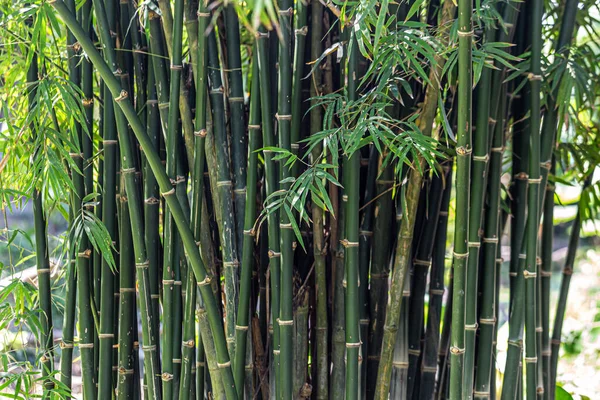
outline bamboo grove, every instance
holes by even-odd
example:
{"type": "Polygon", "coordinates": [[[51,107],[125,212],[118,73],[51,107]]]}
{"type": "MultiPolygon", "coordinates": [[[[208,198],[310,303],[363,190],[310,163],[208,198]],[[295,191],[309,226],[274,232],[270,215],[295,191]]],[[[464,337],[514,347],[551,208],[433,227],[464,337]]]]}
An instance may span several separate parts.
{"type": "MultiPolygon", "coordinates": [[[[599,160],[598,141],[598,6],[592,0],[508,0],[312,1],[296,0],[232,2],[197,0],[21,0],[1,2],[2,128],[0,174],[3,210],[33,205],[36,285],[11,284],[8,290],[31,290],[29,324],[37,337],[38,356],[25,377],[35,383],[18,397],[94,399],[481,399],[554,399],[567,297],[582,223],[597,216],[600,188],[591,178],[599,160]],[[581,194],[562,275],[553,272],[555,185],[570,185],[581,194]],[[47,220],[59,213],[69,226],[59,245],[50,240],[47,220]],[[506,323],[509,329],[505,362],[498,358],[499,328],[506,323]],[[550,291],[553,280],[561,281],[558,297],[550,291]]],[[[15,373],[2,392],[23,384],[15,373]]]]}

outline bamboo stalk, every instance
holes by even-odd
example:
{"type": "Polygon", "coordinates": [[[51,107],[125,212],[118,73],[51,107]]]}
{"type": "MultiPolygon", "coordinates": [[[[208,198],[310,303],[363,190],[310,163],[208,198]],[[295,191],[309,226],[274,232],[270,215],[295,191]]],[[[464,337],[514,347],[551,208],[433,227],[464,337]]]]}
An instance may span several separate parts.
{"type": "MultiPolygon", "coordinates": [[[[360,165],[360,153],[354,152],[353,154],[344,156],[343,165],[344,170],[343,181],[345,191],[342,200],[346,202],[345,217],[345,238],[341,241],[345,248],[344,252],[345,270],[345,299],[344,303],[346,312],[345,322],[346,352],[346,387],[345,391],[346,399],[358,399],[359,377],[359,355],[360,345],[358,284],[359,276],[358,268],[359,244],[359,213],[360,189],[359,185],[360,165]]],[[[358,57],[358,48],[355,36],[351,35],[348,50],[348,71],[346,78],[348,101],[353,101],[357,99],[357,89],[358,81],[356,76],[358,57]]]]}
{"type": "Polygon", "coordinates": [[[221,242],[225,283],[225,325],[229,358],[233,359],[235,352],[235,336],[236,316],[238,301],[238,268],[239,264],[235,240],[236,236],[233,202],[231,173],[230,164],[228,142],[226,134],[224,100],[224,90],[222,85],[216,37],[213,31],[208,36],[209,96],[212,110],[213,126],[212,132],[214,136],[216,153],[217,165],[216,171],[217,175],[216,190],[220,203],[217,217],[221,220],[220,242],[221,242]]]}
{"type": "MultiPolygon", "coordinates": [[[[48,378],[52,376],[54,355],[53,344],[52,302],[51,295],[50,265],[48,252],[47,227],[45,212],[43,208],[42,196],[38,186],[40,181],[36,178],[32,196],[34,225],[36,270],[38,281],[38,290],[40,314],[40,342],[42,354],[40,358],[43,382],[43,399],[49,398],[50,392],[54,387],[54,383],[48,378]]],[[[30,112],[34,113],[37,106],[38,68],[37,55],[34,55],[27,71],[27,85],[28,105],[30,112]]],[[[38,135],[37,121],[33,121],[30,127],[33,142],[38,135]]],[[[72,171],[75,176],[78,172],[72,171]]]]}
{"type": "MultiPolygon", "coordinates": [[[[549,387],[554,388],[556,384],[557,371],[557,367],[560,350],[563,323],[566,310],[568,293],[573,272],[576,255],[581,232],[582,217],[580,207],[572,226],[567,249],[567,254],[562,272],[562,277],[552,334],[551,343],[550,376],[549,387]]],[[[583,183],[582,192],[590,186],[593,174],[590,174],[583,183]]],[[[551,392],[551,397],[553,400],[554,396],[551,392]]]]}
{"type": "MultiPolygon", "coordinates": [[[[345,306],[344,285],[345,275],[344,248],[340,240],[338,241],[333,261],[332,280],[334,281],[333,288],[332,335],[331,339],[332,343],[331,358],[331,374],[329,392],[330,394],[334,393],[338,396],[344,396],[345,389],[345,306]]],[[[338,218],[338,224],[337,228],[339,236],[344,238],[346,220],[345,216],[346,202],[342,201],[337,214],[338,218]]]]}
{"type": "MultiPolygon", "coordinates": [[[[291,210],[283,210],[279,213],[279,222],[281,245],[281,284],[280,310],[278,323],[280,332],[280,374],[277,378],[280,388],[278,392],[283,399],[291,398],[293,385],[293,336],[294,332],[293,309],[293,273],[294,255],[293,248],[294,234],[292,228],[292,217],[291,210]]],[[[281,38],[279,42],[278,75],[278,104],[276,117],[278,122],[279,147],[284,150],[291,151],[291,132],[292,110],[291,98],[292,94],[292,36],[293,4],[292,0],[280,0],[278,15],[281,38]]],[[[290,167],[282,164],[279,171],[282,182],[280,186],[280,190],[289,190],[291,173],[290,167]]]]}
{"type": "Polygon", "coordinates": [[[260,148],[260,141],[261,127],[260,123],[261,115],[260,104],[259,77],[257,61],[258,56],[255,52],[253,64],[250,111],[248,130],[249,132],[247,178],[245,183],[247,200],[245,206],[243,233],[244,237],[242,251],[242,266],[240,284],[240,291],[236,330],[236,350],[234,364],[234,372],[238,397],[243,398],[245,364],[249,324],[249,317],[253,312],[250,306],[251,283],[254,266],[254,248],[257,235],[254,226],[256,218],[256,205],[258,174],[258,155],[256,151],[260,148]]]}
{"type": "Polygon", "coordinates": [[[245,203],[247,196],[246,192],[247,156],[246,151],[249,132],[245,131],[244,92],[244,88],[242,76],[242,67],[240,51],[240,36],[237,12],[233,4],[227,4],[225,8],[225,29],[227,44],[226,48],[227,56],[227,65],[228,87],[229,91],[226,95],[229,106],[229,121],[231,133],[231,151],[233,190],[233,194],[235,209],[235,235],[237,255],[237,260],[241,257],[243,242],[243,234],[245,223],[245,203]]]}
{"type": "Polygon", "coordinates": [[[453,263],[454,275],[453,285],[452,324],[450,356],[450,400],[460,399],[463,394],[465,345],[465,331],[459,328],[465,325],[465,300],[466,280],[468,257],[469,207],[470,201],[469,190],[472,146],[471,142],[472,72],[472,2],[468,0],[459,0],[458,7],[458,33],[459,37],[458,76],[458,124],[457,128],[456,211],[453,263]]]}
{"type": "MultiPolygon", "coordinates": [[[[118,373],[117,395],[119,399],[134,399],[134,331],[138,329],[134,324],[134,315],[136,311],[135,259],[131,248],[133,243],[127,196],[125,192],[125,186],[122,183],[120,197],[120,251],[120,271],[119,278],[120,282],[119,333],[118,338],[119,350],[118,373]]],[[[99,388],[104,394],[111,389],[112,385],[99,388]]],[[[123,172],[120,178],[124,178],[123,172]]],[[[102,313],[106,312],[103,308],[102,313]]]]}
{"type": "MultiPolygon", "coordinates": [[[[315,386],[317,400],[323,400],[328,398],[328,381],[329,375],[328,344],[327,285],[326,254],[324,236],[324,210],[313,200],[311,209],[312,213],[313,252],[315,263],[316,333],[316,384],[315,386]]],[[[313,2],[311,12],[311,28],[310,32],[311,48],[311,59],[318,59],[322,52],[321,42],[323,35],[323,6],[318,2],[313,2]]],[[[323,79],[321,69],[317,68],[313,73],[310,89],[310,97],[314,98],[321,94],[323,79]]],[[[315,106],[310,113],[310,120],[311,134],[315,134],[321,130],[323,109],[315,106]]],[[[323,151],[323,146],[319,142],[311,152],[312,162],[317,162],[323,151]]],[[[298,107],[294,101],[296,112],[298,107]]],[[[318,101],[314,99],[313,106],[318,101]]]]}
{"type": "MultiPolygon", "coordinates": [[[[554,213],[555,189],[553,184],[547,182],[545,190],[545,195],[543,211],[542,233],[540,246],[542,263],[540,268],[541,282],[541,304],[542,308],[541,313],[543,334],[542,332],[542,361],[543,367],[542,376],[544,384],[544,397],[547,399],[551,398],[550,387],[550,359],[552,353],[550,339],[550,307],[551,281],[553,266],[553,259],[554,213]]],[[[554,167],[550,170],[554,174],[554,167]]]]}
{"type": "MultiPolygon", "coordinates": [[[[429,290],[429,303],[422,358],[419,399],[428,400],[432,399],[434,394],[436,373],[438,369],[437,363],[440,344],[440,327],[444,289],[444,282],[448,213],[451,190],[452,164],[449,164],[445,176],[444,187],[435,235],[433,252],[431,258],[431,268],[429,290]]],[[[449,315],[448,308],[445,314],[449,315]]]]}
{"type": "MultiPolygon", "coordinates": [[[[306,40],[308,33],[308,2],[301,0],[296,2],[296,6],[293,30],[294,47],[293,52],[292,90],[291,107],[292,120],[290,138],[291,136],[291,152],[298,156],[300,145],[300,140],[303,132],[302,128],[302,124],[305,114],[302,113],[303,97],[303,83],[307,81],[303,79],[305,77],[304,68],[306,64],[304,59],[305,57],[306,40]]],[[[292,176],[298,177],[299,171],[299,163],[295,163],[292,167],[292,176]]],[[[316,49],[320,49],[323,47],[318,43],[323,39],[322,28],[320,26],[319,40],[316,44],[316,49]]],[[[317,24],[312,24],[311,28],[314,29],[315,25],[321,24],[322,16],[322,12],[316,11],[319,15],[317,24]]],[[[316,60],[321,54],[321,52],[314,58],[311,46],[311,59],[316,60]]],[[[313,80],[317,77],[313,75],[313,80]]],[[[312,3],[312,5],[316,4],[317,2],[312,3]]],[[[313,34],[311,31],[311,38],[313,34]]]]}
{"type": "Polygon", "coordinates": [[[543,1],[537,0],[531,3],[529,26],[532,39],[529,80],[531,98],[530,102],[531,106],[530,123],[530,143],[527,229],[526,234],[526,265],[523,272],[526,286],[525,299],[525,331],[526,335],[525,348],[525,359],[527,380],[526,385],[527,399],[534,399],[538,393],[543,394],[543,387],[538,388],[537,345],[537,335],[536,331],[537,323],[537,288],[538,284],[537,271],[537,248],[539,221],[539,191],[541,179],[540,170],[540,160],[541,92],[541,66],[543,1]]]}
{"type": "Polygon", "coordinates": [[[373,242],[371,262],[369,302],[370,310],[370,322],[368,342],[372,344],[368,347],[367,380],[367,399],[372,398],[376,386],[383,333],[383,324],[385,317],[385,310],[387,305],[390,259],[392,247],[390,241],[386,240],[392,228],[392,193],[391,189],[394,183],[393,165],[382,165],[386,156],[382,154],[379,158],[379,165],[380,175],[376,181],[375,218],[373,232],[373,242]]]}
{"type": "MultiPolygon", "coordinates": [[[[472,169],[471,173],[470,192],[468,239],[468,255],[466,291],[465,300],[466,304],[465,319],[465,341],[463,397],[469,399],[473,397],[475,370],[476,349],[475,345],[476,339],[478,308],[478,275],[481,244],[482,240],[480,232],[482,230],[485,190],[487,183],[487,175],[489,155],[489,138],[494,131],[490,127],[490,92],[492,81],[492,69],[484,66],[478,86],[476,110],[475,133],[473,139],[472,169]]],[[[485,41],[490,42],[494,40],[495,32],[489,25],[485,31],[485,41]]],[[[495,261],[495,251],[493,257],[495,261]]],[[[493,272],[490,276],[494,276],[493,272]]]]}

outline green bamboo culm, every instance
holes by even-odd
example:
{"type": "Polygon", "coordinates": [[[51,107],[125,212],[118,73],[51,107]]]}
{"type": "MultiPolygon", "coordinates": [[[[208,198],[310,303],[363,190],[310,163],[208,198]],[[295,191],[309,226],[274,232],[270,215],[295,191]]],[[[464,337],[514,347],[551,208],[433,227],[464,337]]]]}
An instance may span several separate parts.
{"type": "MultiPolygon", "coordinates": [[[[267,208],[269,204],[269,197],[278,190],[277,167],[273,153],[269,148],[274,146],[274,133],[271,98],[271,76],[269,68],[268,45],[269,36],[262,26],[258,33],[256,41],[257,46],[259,81],[261,82],[260,89],[261,116],[265,166],[266,204],[267,208]]],[[[270,273],[271,297],[271,306],[270,325],[272,325],[272,353],[273,357],[272,370],[276,374],[271,376],[271,382],[278,382],[280,371],[278,367],[280,358],[280,333],[278,321],[280,312],[281,257],[280,248],[279,212],[275,211],[267,216],[269,269],[270,273]]],[[[281,389],[281,385],[276,385],[276,390],[281,389]]]]}
{"type": "Polygon", "coordinates": [[[458,50],[458,113],[456,159],[456,217],[454,238],[453,271],[454,269],[452,312],[452,323],[450,355],[450,400],[457,400],[463,397],[465,343],[465,296],[467,267],[469,254],[468,249],[469,210],[470,198],[469,194],[472,147],[471,143],[472,117],[472,13],[473,5],[471,0],[458,0],[458,35],[459,39],[458,50]]]}
{"type": "MultiPolygon", "coordinates": [[[[315,264],[316,332],[316,399],[321,400],[328,399],[328,387],[329,373],[328,350],[327,273],[324,232],[324,212],[317,202],[313,200],[312,204],[313,238],[313,249],[315,264]]],[[[310,33],[311,59],[318,59],[322,52],[322,46],[321,42],[323,34],[323,5],[319,2],[313,2],[311,9],[311,28],[310,33]]],[[[315,107],[310,110],[310,118],[311,134],[315,134],[321,130],[322,118],[322,108],[315,107]]],[[[313,74],[314,84],[310,86],[311,99],[320,95],[322,90],[322,74],[320,69],[316,69],[313,74]]],[[[312,162],[319,162],[322,151],[322,144],[317,144],[311,152],[312,162]]],[[[316,99],[312,103],[316,105],[316,99]]]]}
{"type": "MultiPolygon", "coordinates": [[[[36,178],[32,195],[35,239],[35,256],[39,290],[40,326],[40,337],[42,354],[40,358],[43,381],[43,398],[48,399],[51,391],[54,387],[53,381],[47,378],[52,375],[54,354],[53,349],[53,333],[51,292],[52,288],[50,277],[51,272],[48,252],[47,229],[46,219],[39,187],[40,182],[36,178]]],[[[27,91],[30,113],[36,113],[37,102],[38,68],[37,54],[34,54],[27,72],[27,91]]],[[[33,142],[37,137],[37,122],[34,118],[30,127],[33,142]]],[[[73,174],[80,174],[82,170],[73,172],[73,174]]]]}
{"type": "Polygon", "coordinates": [[[527,399],[537,398],[538,393],[543,394],[543,388],[538,388],[538,372],[537,335],[536,331],[537,323],[537,291],[538,287],[537,264],[537,253],[539,218],[539,192],[541,179],[540,172],[540,137],[541,115],[541,82],[542,78],[541,65],[543,1],[535,0],[531,4],[529,27],[532,39],[529,80],[531,100],[530,99],[531,110],[529,126],[531,131],[530,135],[528,193],[528,206],[526,236],[526,264],[523,273],[525,280],[525,358],[526,372],[527,378],[526,387],[527,399]]]}
{"type": "Polygon", "coordinates": [[[250,299],[252,280],[252,274],[254,267],[254,248],[256,233],[254,226],[256,218],[256,203],[258,175],[258,155],[256,151],[260,148],[261,136],[261,130],[260,121],[261,117],[260,106],[259,75],[257,61],[257,53],[255,53],[253,60],[252,83],[250,105],[250,112],[248,128],[249,135],[248,146],[248,162],[246,182],[245,220],[243,230],[244,237],[242,251],[239,305],[238,310],[236,330],[236,350],[234,362],[234,373],[238,397],[243,399],[244,385],[246,352],[249,327],[249,318],[252,312],[250,305],[250,299]]]}
{"type": "Polygon", "coordinates": [[[240,50],[240,33],[237,12],[233,4],[227,4],[225,8],[225,33],[227,44],[226,48],[227,54],[227,71],[229,92],[226,97],[228,101],[230,114],[229,121],[231,133],[231,151],[233,190],[235,213],[235,232],[236,248],[238,253],[236,259],[241,257],[244,227],[245,223],[245,203],[248,196],[246,192],[247,156],[246,151],[249,132],[245,133],[244,87],[242,73],[242,66],[240,50]]]}
{"type": "MultiPolygon", "coordinates": [[[[294,216],[287,205],[280,213],[279,220],[281,247],[281,285],[280,310],[278,323],[280,334],[280,375],[277,382],[279,386],[278,392],[281,398],[287,399],[292,397],[293,380],[293,334],[294,330],[293,311],[293,300],[294,234],[292,225],[294,216]]],[[[281,31],[281,38],[279,42],[279,60],[278,105],[276,117],[278,122],[279,147],[284,150],[291,151],[292,95],[292,34],[293,2],[289,0],[282,0],[279,4],[278,18],[281,31]]],[[[290,189],[291,170],[289,166],[281,164],[279,173],[282,183],[280,189],[285,191],[290,189]]]]}
{"type": "MultiPolygon", "coordinates": [[[[345,155],[343,162],[343,179],[344,189],[343,200],[346,204],[345,211],[345,238],[341,241],[345,248],[344,253],[345,275],[346,284],[345,291],[345,303],[346,367],[345,390],[346,400],[358,399],[359,393],[359,355],[360,345],[358,280],[359,248],[359,226],[360,178],[360,152],[355,152],[350,155],[345,155]]],[[[346,82],[349,102],[357,99],[357,90],[358,80],[356,76],[358,65],[358,48],[355,35],[351,34],[348,50],[346,82]]]]}
{"type": "MultiPolygon", "coordinates": [[[[161,368],[162,366],[162,398],[171,400],[175,391],[174,385],[176,381],[173,359],[177,357],[175,346],[179,347],[180,338],[176,338],[176,305],[181,301],[175,288],[176,281],[180,281],[179,270],[179,257],[176,250],[178,239],[170,210],[166,208],[164,219],[164,248],[162,281],[163,291],[163,334],[161,368]]],[[[177,167],[177,161],[179,105],[180,80],[183,67],[182,62],[183,7],[183,0],[176,0],[174,9],[173,17],[171,52],[169,102],[167,128],[165,143],[166,147],[166,172],[174,186],[178,180],[177,167]]]]}
{"type": "Polygon", "coordinates": [[[208,37],[208,57],[209,95],[212,112],[213,129],[207,133],[214,135],[217,165],[216,172],[217,172],[216,191],[218,196],[219,208],[217,218],[220,222],[220,238],[223,260],[223,268],[225,280],[224,290],[225,296],[225,325],[229,357],[233,360],[235,353],[235,330],[238,299],[238,270],[239,264],[236,246],[236,227],[235,222],[229,149],[226,128],[226,119],[224,105],[224,89],[222,84],[217,43],[215,32],[211,32],[208,37]]]}
{"type": "MultiPolygon", "coordinates": [[[[136,308],[135,261],[132,249],[132,240],[131,223],[127,196],[125,192],[125,186],[122,182],[120,196],[120,233],[119,238],[120,242],[119,291],[120,292],[118,350],[119,355],[118,370],[117,395],[119,399],[134,399],[134,330],[138,330],[134,324],[136,308]]],[[[105,388],[99,387],[106,395],[105,388]]],[[[111,384],[107,389],[111,390],[111,384]]],[[[122,180],[125,175],[121,174],[122,180]]]]}

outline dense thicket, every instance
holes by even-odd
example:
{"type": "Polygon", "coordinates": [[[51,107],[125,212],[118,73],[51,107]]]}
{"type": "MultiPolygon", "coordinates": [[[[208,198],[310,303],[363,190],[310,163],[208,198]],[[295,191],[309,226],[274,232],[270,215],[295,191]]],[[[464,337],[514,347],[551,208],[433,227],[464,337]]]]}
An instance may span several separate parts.
{"type": "MultiPolygon", "coordinates": [[[[43,398],[69,397],[75,371],[81,371],[83,399],[300,398],[331,399],[487,399],[554,398],[562,325],[581,223],[595,217],[600,200],[592,176],[600,157],[597,148],[597,5],[589,0],[555,2],[495,0],[363,1],[207,2],[203,0],[82,0],[20,1],[2,3],[0,65],[3,69],[0,179],[3,207],[10,209],[30,198],[34,208],[36,286],[15,281],[2,292],[36,311],[25,319],[39,341],[40,355],[35,365],[42,375],[26,374],[26,391],[35,380],[43,398]],[[557,305],[551,299],[554,190],[557,183],[582,188],[557,305]],[[60,212],[69,224],[60,246],[50,245],[46,219],[60,212]],[[496,358],[499,324],[509,323],[506,364],[496,358]],[[57,329],[54,301],[59,302],[65,318],[57,329]]],[[[9,377],[9,385],[22,387],[24,381],[9,377]]],[[[9,237],[9,246],[23,230],[9,237]]]]}

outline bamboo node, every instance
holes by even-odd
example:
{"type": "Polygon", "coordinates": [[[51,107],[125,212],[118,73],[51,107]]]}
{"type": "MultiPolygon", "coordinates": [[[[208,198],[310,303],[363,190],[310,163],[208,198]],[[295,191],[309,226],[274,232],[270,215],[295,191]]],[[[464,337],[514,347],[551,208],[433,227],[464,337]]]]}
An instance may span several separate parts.
{"type": "Polygon", "coordinates": [[[157,294],[151,294],[151,299],[158,299],[161,297],[157,294]]]}
{"type": "Polygon", "coordinates": [[[466,37],[473,36],[474,34],[474,30],[466,31],[464,31],[458,30],[457,33],[459,37],[466,37]]]}
{"type": "Polygon", "coordinates": [[[213,89],[212,89],[208,92],[211,94],[220,94],[224,93],[224,89],[223,86],[220,86],[220,87],[213,89]]]}
{"type": "Polygon", "coordinates": [[[232,103],[239,102],[244,102],[244,97],[230,97],[229,100],[229,102],[234,102],[232,103]]]}
{"type": "Polygon", "coordinates": [[[435,295],[443,295],[445,291],[444,289],[430,289],[430,294],[435,295]]]}
{"type": "Polygon", "coordinates": [[[352,343],[348,343],[347,341],[346,346],[346,348],[357,348],[361,346],[362,342],[352,343]]]}
{"type": "Polygon", "coordinates": [[[360,230],[359,233],[359,235],[368,237],[372,237],[373,236],[373,232],[371,231],[360,230]]]}
{"type": "Polygon", "coordinates": [[[164,382],[171,381],[173,379],[173,375],[167,372],[165,372],[161,374],[161,377],[162,381],[166,381],[164,382]]]}
{"type": "Polygon", "coordinates": [[[119,102],[127,98],[128,96],[128,92],[124,90],[121,90],[120,95],[117,97],[115,99],[116,102],[119,102]]]}
{"type": "Polygon", "coordinates": [[[419,266],[430,267],[432,264],[431,260],[425,260],[415,259],[414,258],[413,263],[415,266],[419,266]]]}
{"type": "Polygon", "coordinates": [[[487,154],[483,156],[472,156],[473,161],[484,162],[488,162],[489,158],[489,157],[487,154]]]}
{"type": "Polygon", "coordinates": [[[543,76],[532,73],[528,73],[527,78],[531,81],[542,81],[542,77],[543,76]]]}
{"type": "Polygon", "coordinates": [[[162,280],[163,286],[172,285],[173,285],[175,281],[173,280],[163,280],[165,279],[162,280]]]}
{"type": "Polygon", "coordinates": [[[170,69],[173,70],[181,70],[183,69],[183,65],[178,65],[170,64],[170,69]]]}
{"type": "Polygon", "coordinates": [[[453,254],[454,258],[459,259],[467,259],[469,254],[468,252],[466,253],[458,253],[453,251],[453,254]]]}
{"type": "Polygon", "coordinates": [[[76,255],[81,258],[87,258],[89,259],[91,255],[91,250],[89,249],[84,250],[86,251],[80,252],[76,255]]]}
{"type": "Polygon", "coordinates": [[[181,359],[177,358],[173,358],[175,359],[172,359],[172,362],[175,364],[181,364],[181,359]]]}
{"type": "Polygon", "coordinates": [[[205,129],[200,129],[199,131],[195,131],[193,135],[201,138],[203,138],[207,136],[207,130],[205,129]]]}
{"type": "Polygon", "coordinates": [[[562,272],[564,275],[568,275],[569,276],[573,274],[573,269],[570,267],[565,267],[562,272]]]}
{"type": "Polygon", "coordinates": [[[299,150],[300,146],[298,143],[292,143],[290,146],[292,150],[299,150]]]}
{"type": "Polygon", "coordinates": [[[248,130],[259,130],[261,129],[261,125],[259,124],[260,125],[255,125],[249,124],[248,126],[248,130]]]}
{"type": "Polygon", "coordinates": [[[115,349],[119,349],[119,344],[117,343],[115,344],[113,344],[112,348],[115,349]]]}
{"type": "Polygon", "coordinates": [[[84,107],[88,107],[92,105],[94,101],[93,98],[87,99],[88,98],[83,98],[82,100],[82,104],[84,107]]]}
{"type": "Polygon", "coordinates": [[[126,174],[135,173],[136,169],[134,168],[122,168],[121,171],[122,174],[126,174]]]}
{"type": "Polygon", "coordinates": [[[278,10],[278,14],[281,16],[292,16],[293,14],[293,8],[291,7],[286,10],[278,10]]]}
{"type": "Polygon", "coordinates": [[[478,327],[478,324],[476,323],[472,324],[465,324],[465,328],[463,329],[471,331],[476,331],[478,327]]]}
{"type": "Polygon", "coordinates": [[[492,118],[493,117],[488,117],[488,122],[491,124],[495,124],[497,123],[496,119],[492,118]]]}
{"type": "Polygon", "coordinates": [[[458,147],[457,146],[456,151],[457,155],[461,156],[465,156],[470,155],[472,151],[470,148],[466,148],[462,146],[458,147]]]}
{"type": "Polygon", "coordinates": [[[272,250],[269,250],[268,253],[268,257],[270,258],[274,258],[282,256],[280,252],[276,252],[272,250]]]}
{"type": "Polygon", "coordinates": [[[479,321],[480,324],[485,325],[494,325],[496,322],[496,318],[480,318],[479,321]]]}
{"type": "Polygon", "coordinates": [[[419,356],[421,353],[422,352],[418,349],[408,349],[408,354],[411,355],[419,356]]]}
{"type": "Polygon", "coordinates": [[[198,11],[197,14],[198,17],[205,18],[210,17],[211,14],[208,12],[202,12],[198,11]]]}
{"type": "Polygon", "coordinates": [[[368,324],[370,323],[370,319],[360,319],[359,322],[359,324],[364,325],[368,324]]]}
{"type": "Polygon", "coordinates": [[[539,326],[537,327],[536,327],[535,331],[538,332],[543,332],[543,327],[539,326]]]}
{"type": "Polygon", "coordinates": [[[527,270],[524,270],[523,273],[524,279],[530,279],[538,277],[536,272],[531,272],[527,270]]]}
{"type": "Polygon", "coordinates": [[[528,180],[528,174],[525,172],[521,172],[516,175],[515,174],[515,179],[520,180],[528,180]]]}
{"type": "Polygon", "coordinates": [[[437,372],[437,367],[425,366],[424,366],[421,368],[422,372],[426,372],[433,373],[437,372]]]}
{"type": "Polygon", "coordinates": [[[541,183],[542,178],[529,178],[528,181],[528,183],[533,184],[537,184],[541,183]]]}
{"type": "Polygon", "coordinates": [[[409,362],[405,361],[393,361],[392,364],[400,369],[404,369],[408,368],[409,364],[409,362]]]}
{"type": "Polygon", "coordinates": [[[238,188],[240,189],[235,189],[233,190],[234,194],[238,194],[242,195],[246,194],[247,190],[246,188],[238,188]]]}
{"type": "Polygon", "coordinates": [[[492,147],[491,150],[491,152],[502,153],[504,152],[504,147],[492,147]]]}
{"type": "Polygon", "coordinates": [[[473,393],[474,397],[480,397],[489,398],[490,394],[490,392],[488,391],[475,391],[474,389],[473,393]]]}
{"type": "Polygon", "coordinates": [[[160,203],[160,200],[154,197],[150,197],[144,200],[145,205],[146,204],[151,205],[155,205],[160,203]]]}
{"type": "Polygon", "coordinates": [[[69,153],[69,156],[72,158],[83,158],[83,154],[81,153],[76,153],[72,152],[74,153],[69,153]]]}
{"type": "Polygon", "coordinates": [[[296,36],[300,35],[302,36],[306,36],[308,32],[308,28],[306,25],[299,29],[295,29],[294,31],[296,36]]]}
{"type": "Polygon", "coordinates": [[[290,121],[292,119],[292,115],[280,115],[276,113],[276,115],[275,116],[278,121],[281,120],[286,120],[290,121]]]}
{"type": "Polygon", "coordinates": [[[98,336],[99,339],[112,338],[114,338],[114,334],[112,333],[99,333],[98,336]]]}
{"type": "Polygon", "coordinates": [[[226,267],[234,267],[239,266],[239,261],[235,260],[231,261],[229,261],[223,262],[223,266],[226,267]]]}
{"type": "Polygon", "coordinates": [[[536,265],[542,265],[542,261],[541,257],[536,257],[536,265]]]}
{"type": "Polygon", "coordinates": [[[450,348],[450,352],[454,355],[459,355],[464,354],[465,350],[463,347],[462,349],[455,346],[453,346],[450,348]]]}
{"type": "Polygon", "coordinates": [[[522,340],[511,340],[509,339],[507,343],[510,345],[520,348],[522,348],[522,340]]]}
{"type": "Polygon", "coordinates": [[[519,254],[518,258],[521,259],[526,259],[526,254],[519,254]]]}
{"type": "Polygon", "coordinates": [[[48,268],[39,268],[41,269],[37,269],[37,273],[38,275],[48,273],[50,273],[51,270],[48,268]]]}
{"type": "Polygon", "coordinates": [[[290,223],[280,223],[279,225],[280,229],[292,229],[292,224],[290,223]]]}
{"type": "Polygon", "coordinates": [[[342,239],[344,240],[340,240],[340,244],[346,248],[357,247],[359,246],[359,243],[357,242],[351,242],[347,239],[342,239]]]}
{"type": "Polygon", "coordinates": [[[169,108],[170,104],[171,103],[165,102],[167,103],[159,103],[158,105],[159,109],[164,109],[169,108]]]}
{"type": "Polygon", "coordinates": [[[228,181],[218,181],[217,183],[217,187],[227,186],[231,186],[232,185],[232,181],[230,180],[226,180],[228,181]]]}
{"type": "Polygon", "coordinates": [[[79,348],[90,348],[90,349],[94,347],[94,343],[93,342],[91,343],[79,343],[79,348]]]}
{"type": "Polygon", "coordinates": [[[509,276],[514,277],[518,276],[517,275],[517,273],[515,272],[509,272],[509,276]]]}
{"type": "Polygon", "coordinates": [[[74,348],[74,347],[73,343],[67,343],[62,340],[61,339],[59,346],[62,349],[70,349],[74,348]]]}
{"type": "Polygon", "coordinates": [[[278,319],[277,321],[280,327],[281,326],[289,326],[293,325],[294,322],[292,318],[292,320],[284,320],[278,319]]]}
{"type": "Polygon", "coordinates": [[[236,325],[235,328],[236,330],[243,331],[248,331],[249,326],[236,325]]]}
{"type": "Polygon", "coordinates": [[[149,267],[149,260],[146,260],[146,261],[139,263],[137,263],[135,264],[136,268],[144,269],[149,267]]]}
{"type": "Polygon", "coordinates": [[[171,190],[164,192],[160,193],[164,196],[162,197],[168,197],[166,196],[173,195],[175,192],[175,188],[172,188],[171,190]]]}
{"type": "Polygon", "coordinates": [[[119,367],[118,370],[119,375],[132,375],[134,373],[134,369],[126,369],[123,367],[119,367]]]}
{"type": "Polygon", "coordinates": [[[484,243],[498,243],[498,241],[499,241],[497,237],[485,238],[485,237],[482,239],[484,243]]]}
{"type": "Polygon", "coordinates": [[[156,345],[150,345],[146,346],[142,345],[141,347],[143,352],[148,351],[155,351],[156,349],[156,345]]]}
{"type": "Polygon", "coordinates": [[[255,232],[254,229],[249,229],[251,230],[245,230],[244,229],[243,234],[246,235],[254,237],[255,236],[255,232]]]}
{"type": "Polygon", "coordinates": [[[182,286],[182,281],[176,281],[178,280],[174,281],[174,285],[177,286],[182,286]]]}
{"type": "Polygon", "coordinates": [[[552,272],[551,271],[541,270],[540,273],[541,276],[544,277],[550,277],[552,276],[552,272]]]}
{"type": "Polygon", "coordinates": [[[117,140],[109,139],[105,140],[102,141],[102,142],[104,146],[112,145],[116,145],[118,142],[117,140]]]}
{"type": "Polygon", "coordinates": [[[231,363],[232,362],[228,361],[224,363],[218,363],[217,361],[217,367],[221,369],[227,368],[230,367],[231,363]]]}
{"type": "Polygon", "coordinates": [[[134,288],[120,288],[120,293],[132,293],[136,292],[136,289],[134,288]]]}
{"type": "Polygon", "coordinates": [[[527,363],[537,363],[537,357],[524,357],[524,361],[527,363]]]}
{"type": "Polygon", "coordinates": [[[479,241],[475,242],[469,241],[468,243],[468,247],[473,248],[480,248],[481,244],[479,241]]]}
{"type": "Polygon", "coordinates": [[[199,286],[202,286],[209,285],[211,281],[211,280],[208,276],[204,276],[206,277],[201,281],[197,282],[198,287],[199,286]]]}

